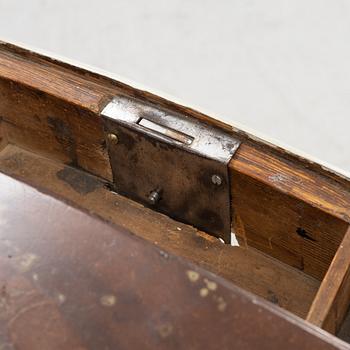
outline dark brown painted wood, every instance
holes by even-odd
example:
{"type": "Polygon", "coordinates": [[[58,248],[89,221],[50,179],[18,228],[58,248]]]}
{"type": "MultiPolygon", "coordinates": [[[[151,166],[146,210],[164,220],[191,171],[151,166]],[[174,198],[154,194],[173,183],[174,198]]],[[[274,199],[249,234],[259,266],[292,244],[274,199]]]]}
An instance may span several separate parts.
{"type": "Polygon", "coordinates": [[[349,348],[345,343],[288,314],[282,313],[271,305],[212,274],[151,245],[119,227],[108,224],[4,175],[0,175],[1,218],[0,225],[0,302],[0,340],[2,348],[23,350],[40,349],[202,349],[341,349],[349,348]]]}

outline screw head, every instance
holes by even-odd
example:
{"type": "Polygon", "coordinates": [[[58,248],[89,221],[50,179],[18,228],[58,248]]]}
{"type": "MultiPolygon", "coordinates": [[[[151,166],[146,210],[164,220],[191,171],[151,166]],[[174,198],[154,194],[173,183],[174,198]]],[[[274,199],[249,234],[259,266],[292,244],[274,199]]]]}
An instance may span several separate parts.
{"type": "Polygon", "coordinates": [[[213,184],[218,185],[216,186],[220,186],[222,183],[222,179],[219,175],[213,174],[215,175],[212,175],[211,179],[213,184]]]}
{"type": "Polygon", "coordinates": [[[160,197],[160,192],[159,190],[155,190],[153,191],[152,191],[148,197],[148,201],[149,199],[150,204],[154,205],[159,201],[160,197]]]}
{"type": "Polygon", "coordinates": [[[119,140],[118,141],[118,136],[116,134],[110,133],[107,136],[108,140],[112,143],[117,144],[119,140]]]}

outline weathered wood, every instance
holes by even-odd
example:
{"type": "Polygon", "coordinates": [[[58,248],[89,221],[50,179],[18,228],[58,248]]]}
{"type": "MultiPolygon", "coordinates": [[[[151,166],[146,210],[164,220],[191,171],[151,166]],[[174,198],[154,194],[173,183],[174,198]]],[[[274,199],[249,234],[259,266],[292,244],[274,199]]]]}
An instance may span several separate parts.
{"type": "Polygon", "coordinates": [[[190,226],[179,223],[157,212],[148,209],[128,199],[110,191],[104,187],[104,181],[75,168],[37,156],[13,146],[8,146],[0,155],[0,171],[27,182],[44,191],[48,191],[70,201],[76,205],[98,215],[108,221],[113,222],[152,242],[162,248],[176,255],[186,258],[199,265],[219,275],[241,287],[266,299],[304,318],[307,313],[319,287],[319,281],[259,252],[253,248],[241,247],[233,247],[223,244],[216,239],[190,226]]]}
{"type": "Polygon", "coordinates": [[[328,268],[348,226],[347,217],[349,211],[350,193],[346,188],[330,178],[321,176],[297,163],[291,162],[276,155],[267,149],[260,149],[248,143],[244,143],[239,150],[230,165],[232,186],[232,203],[235,216],[233,223],[234,231],[241,240],[242,244],[250,245],[321,280],[328,268]]]}
{"type": "MultiPolygon", "coordinates": [[[[234,215],[233,227],[238,236],[247,244],[257,248],[291,265],[320,280],[322,279],[344,235],[349,222],[350,212],[349,204],[350,198],[349,181],[303,159],[231,129],[243,142],[240,151],[230,165],[232,184],[232,204],[234,215]]],[[[111,172],[104,144],[101,121],[99,112],[108,99],[113,95],[126,94],[182,112],[212,123],[220,123],[195,111],[175,104],[148,93],[134,89],[126,85],[25,51],[11,46],[0,45],[0,114],[5,122],[9,141],[44,156],[70,164],[111,181],[111,172]]],[[[229,126],[220,124],[229,130],[229,126]]]]}
{"type": "MultiPolygon", "coordinates": [[[[71,104],[57,99],[49,95],[42,95],[40,91],[31,89],[11,81],[3,80],[0,84],[0,114],[5,125],[9,142],[19,145],[24,148],[45,156],[70,164],[107,179],[112,179],[111,172],[102,129],[102,124],[96,121],[96,115],[86,109],[78,108],[71,104]]],[[[62,92],[67,88],[62,86],[62,92]]]]}
{"type": "Polygon", "coordinates": [[[336,334],[340,328],[350,304],[350,228],[348,230],[323,280],[311,307],[307,317],[308,321],[318,326],[323,328],[332,333],[336,334]]]}
{"type": "Polygon", "coordinates": [[[202,349],[349,349],[346,344],[331,336],[327,337],[321,332],[305,322],[290,315],[282,313],[270,304],[247,293],[225,280],[153,246],[119,227],[112,226],[19,182],[0,174],[0,197],[6,200],[1,203],[1,214],[6,220],[0,220],[0,280],[1,284],[0,323],[0,344],[2,348],[25,350],[40,349],[177,349],[181,348],[202,349]]]}

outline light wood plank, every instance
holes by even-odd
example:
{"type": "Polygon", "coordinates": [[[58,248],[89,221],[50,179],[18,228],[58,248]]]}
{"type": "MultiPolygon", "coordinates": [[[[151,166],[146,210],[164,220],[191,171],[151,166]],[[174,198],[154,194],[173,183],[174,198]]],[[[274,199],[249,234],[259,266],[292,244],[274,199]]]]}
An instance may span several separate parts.
{"type": "Polygon", "coordinates": [[[337,333],[341,326],[350,304],[350,228],[349,228],[330,266],[313,302],[307,317],[308,321],[316,325],[325,329],[333,334],[337,333]]]}

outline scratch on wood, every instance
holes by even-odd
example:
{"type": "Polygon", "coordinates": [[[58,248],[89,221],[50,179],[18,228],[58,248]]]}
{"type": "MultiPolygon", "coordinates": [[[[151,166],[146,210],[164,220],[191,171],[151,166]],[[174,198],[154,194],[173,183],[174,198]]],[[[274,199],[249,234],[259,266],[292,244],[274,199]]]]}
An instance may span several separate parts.
{"type": "Polygon", "coordinates": [[[52,305],[52,302],[50,301],[41,301],[27,306],[22,308],[9,320],[8,325],[10,327],[12,327],[13,323],[15,323],[18,318],[19,318],[28,312],[37,308],[39,308],[48,305],[52,305]]]}

